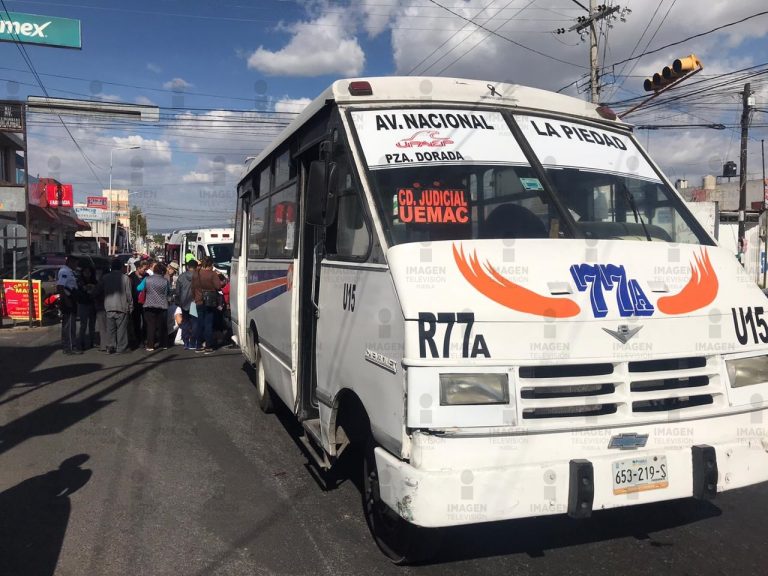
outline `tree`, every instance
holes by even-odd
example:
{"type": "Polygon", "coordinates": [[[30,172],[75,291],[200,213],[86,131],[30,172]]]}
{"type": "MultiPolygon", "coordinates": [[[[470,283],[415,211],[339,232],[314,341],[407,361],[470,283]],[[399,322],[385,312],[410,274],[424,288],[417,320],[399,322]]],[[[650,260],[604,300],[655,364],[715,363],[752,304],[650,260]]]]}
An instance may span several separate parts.
{"type": "Polygon", "coordinates": [[[144,238],[147,234],[147,224],[146,217],[144,216],[140,207],[135,205],[131,207],[130,216],[130,227],[133,234],[136,238],[144,238]]]}

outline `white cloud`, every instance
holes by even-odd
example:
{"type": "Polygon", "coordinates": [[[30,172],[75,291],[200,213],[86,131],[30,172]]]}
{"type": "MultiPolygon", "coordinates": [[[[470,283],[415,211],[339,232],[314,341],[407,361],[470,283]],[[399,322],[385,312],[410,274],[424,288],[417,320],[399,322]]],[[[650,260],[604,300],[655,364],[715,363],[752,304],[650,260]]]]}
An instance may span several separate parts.
{"type": "Polygon", "coordinates": [[[96,100],[104,102],[122,102],[122,98],[119,95],[102,93],[98,93],[93,96],[93,100],[96,100]]]}
{"type": "Polygon", "coordinates": [[[213,180],[213,176],[211,173],[207,173],[195,171],[190,172],[182,176],[182,182],[187,183],[211,183],[213,180]]]}
{"type": "Polygon", "coordinates": [[[146,63],[146,68],[150,71],[154,73],[158,74],[162,72],[162,68],[158,65],[154,63],[150,62],[146,63]]]}
{"type": "Polygon", "coordinates": [[[248,60],[248,67],[269,75],[282,76],[318,76],[332,74],[355,76],[361,73],[365,60],[365,55],[356,37],[349,34],[348,24],[343,14],[336,12],[322,15],[313,21],[295,23],[286,27],[293,35],[289,43],[280,50],[272,51],[261,46],[251,54],[248,60]]]}
{"type": "Polygon", "coordinates": [[[164,83],[163,86],[164,89],[182,92],[192,87],[193,85],[182,78],[176,77],[171,80],[164,83]]]}
{"type": "Polygon", "coordinates": [[[275,102],[274,108],[276,112],[280,112],[299,113],[311,103],[311,98],[303,98],[293,99],[285,97],[275,102]]]}
{"type": "Polygon", "coordinates": [[[113,153],[113,157],[115,164],[119,159],[120,155],[130,158],[134,165],[140,165],[144,166],[151,165],[169,165],[172,161],[172,154],[169,142],[165,140],[160,140],[146,139],[140,135],[133,134],[125,137],[111,137],[114,144],[113,148],[120,148],[129,149],[120,153],[113,153]],[[140,148],[134,150],[130,149],[136,145],[140,148]]]}
{"type": "Polygon", "coordinates": [[[134,99],[136,104],[145,105],[149,105],[153,106],[157,104],[154,102],[149,98],[145,96],[141,95],[142,96],[138,96],[134,99]]]}

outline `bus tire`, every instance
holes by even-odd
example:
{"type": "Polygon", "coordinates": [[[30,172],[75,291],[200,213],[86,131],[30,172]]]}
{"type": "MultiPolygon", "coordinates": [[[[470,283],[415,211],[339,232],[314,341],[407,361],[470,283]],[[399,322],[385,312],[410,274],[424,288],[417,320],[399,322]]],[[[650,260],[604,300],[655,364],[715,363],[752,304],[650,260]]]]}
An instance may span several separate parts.
{"type": "Polygon", "coordinates": [[[381,551],[396,565],[404,565],[425,562],[433,558],[438,551],[442,534],[439,529],[425,528],[417,526],[403,519],[385,503],[380,499],[379,477],[374,452],[377,443],[370,436],[364,450],[362,470],[362,495],[365,518],[374,540],[381,551]]]}
{"type": "Polygon", "coordinates": [[[272,393],[268,383],[267,383],[263,364],[260,351],[258,344],[254,343],[253,352],[255,356],[254,370],[255,374],[257,399],[258,404],[262,412],[269,414],[274,412],[272,393]]]}

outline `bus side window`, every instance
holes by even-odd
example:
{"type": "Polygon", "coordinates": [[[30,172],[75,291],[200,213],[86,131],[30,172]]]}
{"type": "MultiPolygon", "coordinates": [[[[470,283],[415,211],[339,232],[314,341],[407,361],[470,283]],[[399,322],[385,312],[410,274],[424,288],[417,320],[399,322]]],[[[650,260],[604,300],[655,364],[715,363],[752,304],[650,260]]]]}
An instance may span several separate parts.
{"type": "Polygon", "coordinates": [[[248,258],[262,258],[266,255],[267,241],[267,218],[269,202],[269,198],[263,198],[252,205],[250,211],[249,235],[248,240],[248,258]]]}
{"type": "Polygon", "coordinates": [[[273,258],[293,258],[296,233],[296,215],[297,185],[294,183],[272,195],[270,212],[271,216],[269,234],[269,246],[268,257],[273,258]]]}
{"type": "Polygon", "coordinates": [[[352,176],[346,168],[345,163],[340,163],[339,185],[337,205],[336,230],[336,255],[343,258],[359,259],[364,257],[368,254],[370,242],[370,234],[364,217],[364,213],[359,194],[356,191],[352,176]]]}

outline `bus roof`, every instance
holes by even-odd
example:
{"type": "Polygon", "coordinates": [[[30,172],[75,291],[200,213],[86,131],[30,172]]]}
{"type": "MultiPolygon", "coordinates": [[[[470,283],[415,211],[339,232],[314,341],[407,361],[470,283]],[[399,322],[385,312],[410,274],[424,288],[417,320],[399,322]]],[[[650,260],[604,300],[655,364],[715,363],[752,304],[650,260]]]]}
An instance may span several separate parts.
{"type": "Polygon", "coordinates": [[[243,175],[247,174],[328,103],[334,101],[342,105],[380,105],[393,102],[409,102],[507,106],[533,110],[539,110],[587,118],[594,121],[626,127],[630,126],[619,119],[613,120],[606,119],[597,112],[598,105],[566,95],[522,85],[456,78],[407,76],[403,77],[377,77],[337,80],[317,97],[256,157],[249,160],[245,166],[243,175]],[[366,82],[371,86],[372,95],[352,95],[349,87],[352,82],[366,82]]]}

